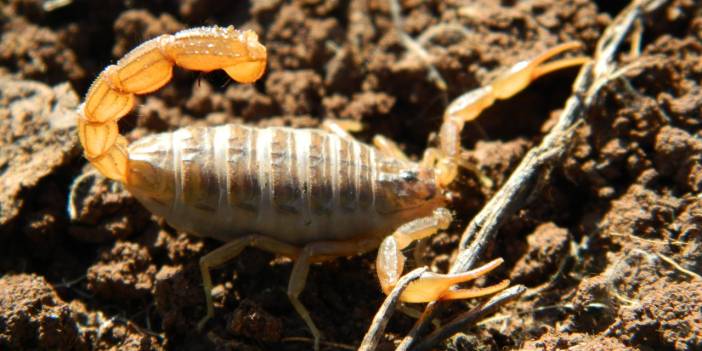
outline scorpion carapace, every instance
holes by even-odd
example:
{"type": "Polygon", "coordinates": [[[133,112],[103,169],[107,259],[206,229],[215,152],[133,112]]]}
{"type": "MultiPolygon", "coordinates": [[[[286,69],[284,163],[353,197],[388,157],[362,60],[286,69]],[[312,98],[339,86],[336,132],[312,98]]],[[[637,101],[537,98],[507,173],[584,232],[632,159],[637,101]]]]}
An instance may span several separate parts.
{"type": "MultiPolygon", "coordinates": [[[[87,159],[106,177],[122,182],[148,209],[163,217],[174,227],[196,235],[215,238],[227,243],[200,259],[207,311],[199,327],[214,315],[210,269],[226,263],[247,247],[254,247],[293,258],[294,263],[288,288],[289,299],[314,336],[317,350],[321,334],[298,297],[304,287],[310,264],[338,256],[356,255],[379,247],[376,267],[382,290],[388,294],[402,275],[405,260],[402,251],[413,242],[448,228],[453,216],[443,206],[447,199],[445,188],[456,176],[461,148],[459,136],[463,126],[496,100],[510,97],[538,77],[551,71],[584,63],[585,57],[568,58],[549,63],[544,62],[563,51],[578,47],[576,42],[555,47],[532,60],[518,63],[491,84],[461,96],[447,109],[439,135],[439,148],[429,148],[419,163],[411,162],[393,142],[380,136],[374,138],[374,147],[356,141],[337,123],[325,121],[322,129],[260,128],[232,125],[209,128],[184,128],[174,132],[149,136],[128,146],[126,139],[119,134],[117,121],[133,108],[135,96],[157,90],[171,79],[173,66],[207,72],[222,68],[237,82],[252,83],[265,72],[266,51],[252,31],[239,31],[232,28],[204,27],[161,36],[146,42],[103,71],[90,88],[80,109],[79,134],[87,159]]],[[[496,259],[472,271],[456,274],[425,273],[402,293],[401,300],[408,302],[427,302],[442,299],[459,299],[487,295],[506,288],[508,281],[484,288],[472,289],[458,288],[454,285],[485,275],[503,261],[496,259]]]]}

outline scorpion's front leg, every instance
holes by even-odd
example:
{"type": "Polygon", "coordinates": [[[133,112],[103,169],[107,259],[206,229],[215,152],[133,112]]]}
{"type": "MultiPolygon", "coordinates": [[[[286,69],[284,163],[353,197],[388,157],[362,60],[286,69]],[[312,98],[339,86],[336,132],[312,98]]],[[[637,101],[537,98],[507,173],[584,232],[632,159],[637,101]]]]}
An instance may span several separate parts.
{"type": "MultiPolygon", "coordinates": [[[[376,264],[377,273],[383,290],[386,294],[390,293],[402,275],[405,261],[402,250],[414,241],[433,235],[440,229],[446,229],[451,221],[452,217],[449,211],[444,208],[437,208],[432,216],[417,219],[407,223],[398,228],[392,235],[384,239],[379,249],[376,264]]],[[[472,271],[456,274],[440,274],[432,272],[423,273],[420,278],[409,284],[400,297],[401,301],[413,303],[429,302],[440,300],[463,299],[488,295],[503,289],[509,285],[509,281],[505,280],[498,284],[484,288],[464,289],[451,289],[454,285],[481,277],[494,269],[502,263],[503,259],[496,259],[472,271]]]]}
{"type": "Polygon", "coordinates": [[[582,56],[562,59],[546,63],[549,59],[565,51],[581,47],[579,42],[569,42],[557,46],[550,49],[533,59],[519,62],[488,85],[468,92],[455,99],[447,108],[444,115],[444,120],[439,133],[439,150],[428,151],[428,158],[423,164],[431,163],[435,160],[440,185],[447,185],[454,179],[457,173],[458,158],[461,152],[460,137],[464,124],[477,118],[481,112],[490,106],[497,100],[510,98],[527,87],[531,82],[544,75],[564,68],[581,65],[589,61],[588,57],[582,56]]]}
{"type": "Polygon", "coordinates": [[[200,266],[206,302],[207,314],[198,324],[198,329],[202,330],[206,322],[214,316],[214,310],[212,298],[212,282],[210,270],[223,265],[236,257],[247,247],[253,247],[273,253],[293,258],[298,256],[300,252],[299,248],[289,244],[267,237],[259,235],[251,235],[242,238],[236,239],[227,243],[204,256],[200,260],[200,266]]]}

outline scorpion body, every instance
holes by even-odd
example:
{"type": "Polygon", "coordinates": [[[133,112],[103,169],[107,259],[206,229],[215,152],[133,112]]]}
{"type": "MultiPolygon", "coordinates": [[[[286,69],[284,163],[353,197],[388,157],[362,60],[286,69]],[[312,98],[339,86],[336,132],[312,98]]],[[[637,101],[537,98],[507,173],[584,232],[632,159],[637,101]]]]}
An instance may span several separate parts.
{"type": "Polygon", "coordinates": [[[159,177],[157,183],[165,187],[156,191],[143,192],[139,187],[126,186],[150,211],[163,217],[174,227],[190,233],[226,241],[253,233],[263,234],[291,244],[299,245],[326,240],[332,232],[335,239],[382,238],[410,219],[427,216],[444,201],[434,182],[434,171],[376,153],[375,149],[365,144],[318,129],[294,129],[282,127],[259,128],[236,125],[226,125],[217,127],[188,127],[175,132],[148,136],[129,146],[130,163],[144,163],[136,169],[148,169],[159,177]]]}
{"type": "MultiPolygon", "coordinates": [[[[391,140],[376,136],[373,147],[356,141],[337,124],[324,124],[328,131],[318,129],[260,128],[232,125],[209,128],[184,128],[174,132],[149,136],[130,144],[119,133],[117,122],[133,108],[136,96],[158,90],[171,79],[174,66],[206,72],[221,69],[239,83],[253,83],[265,72],[266,50],[254,32],[216,27],[197,28],[155,38],[134,49],[115,64],[105,68],[91,86],[79,110],[78,133],[87,159],[105,176],[120,182],[151,211],[163,217],[176,228],[196,235],[218,239],[226,243],[200,259],[200,265],[208,313],[198,325],[201,329],[214,314],[210,269],[228,262],[247,247],[255,247],[293,258],[294,263],[288,288],[289,300],[312,332],[318,350],[321,333],[298,298],[304,287],[310,264],[339,256],[350,256],[378,248],[376,268],[382,290],[389,294],[402,275],[405,259],[402,251],[414,241],[427,237],[449,226],[453,215],[442,206],[449,198],[446,188],[457,175],[461,150],[460,134],[465,123],[474,119],[496,100],[508,98],[524,88],[533,80],[549,72],[585,62],[585,57],[568,58],[546,63],[548,59],[579,44],[569,43],[554,47],[532,60],[519,62],[491,84],[464,94],[448,106],[438,137],[439,147],[427,149],[420,163],[411,162],[391,140]]],[[[508,281],[483,288],[456,288],[457,284],[478,278],[498,266],[503,260],[497,259],[471,271],[455,274],[424,273],[401,293],[400,300],[407,302],[427,302],[442,299],[461,299],[491,294],[508,286],[508,281]]]]}

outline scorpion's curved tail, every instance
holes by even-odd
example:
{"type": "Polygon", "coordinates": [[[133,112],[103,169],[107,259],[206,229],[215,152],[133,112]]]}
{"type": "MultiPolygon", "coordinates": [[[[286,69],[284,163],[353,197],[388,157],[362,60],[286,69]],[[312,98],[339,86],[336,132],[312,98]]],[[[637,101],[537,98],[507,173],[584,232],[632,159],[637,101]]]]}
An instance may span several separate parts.
{"type": "Polygon", "coordinates": [[[224,69],[232,79],[242,83],[252,83],[262,76],[265,70],[267,56],[265,47],[259,43],[257,34],[250,30],[240,31],[231,27],[225,28],[214,26],[185,30],[172,35],[163,35],[146,42],[131,51],[114,65],[105,68],[91,86],[86,94],[85,101],[79,108],[78,128],[80,141],[85,151],[85,157],[106,177],[126,183],[128,179],[128,164],[127,141],[119,132],[117,122],[131,110],[135,103],[135,95],[150,93],[164,86],[172,77],[173,66],[177,65],[186,69],[207,72],[219,69],[224,69]]]}

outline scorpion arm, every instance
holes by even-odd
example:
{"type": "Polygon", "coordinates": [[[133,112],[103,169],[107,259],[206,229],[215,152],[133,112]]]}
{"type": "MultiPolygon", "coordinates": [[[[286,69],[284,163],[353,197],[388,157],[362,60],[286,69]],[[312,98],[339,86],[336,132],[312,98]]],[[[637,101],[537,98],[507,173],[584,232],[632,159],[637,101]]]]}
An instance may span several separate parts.
{"type": "Polygon", "coordinates": [[[162,87],[171,79],[173,67],[176,65],[186,69],[207,72],[222,68],[233,79],[242,83],[250,83],[258,79],[265,71],[266,57],[266,49],[258,41],[257,35],[251,30],[242,31],[236,30],[232,27],[224,28],[214,26],[185,30],[172,35],[163,35],[148,41],[134,49],[114,65],[109,66],[104,69],[88,90],[85,101],[79,109],[79,118],[78,125],[80,141],[84,148],[86,157],[105,177],[128,183],[128,164],[127,141],[119,132],[117,122],[131,110],[135,103],[135,96],[152,92],[162,87]]]}
{"type": "Polygon", "coordinates": [[[439,132],[439,149],[425,154],[430,157],[421,162],[426,165],[435,165],[437,170],[437,180],[439,184],[445,186],[452,182],[458,171],[458,159],[461,152],[460,137],[464,124],[477,118],[483,110],[494,104],[495,101],[510,98],[527,87],[531,82],[544,75],[564,68],[581,65],[589,61],[589,57],[581,56],[562,59],[546,63],[551,58],[565,51],[582,47],[579,42],[569,42],[551,48],[535,58],[530,60],[520,61],[488,85],[468,92],[460,96],[451,102],[445,111],[444,120],[439,132]]]}
{"type": "MultiPolygon", "coordinates": [[[[401,251],[414,241],[430,236],[440,229],[446,229],[451,221],[452,217],[448,210],[439,207],[432,216],[416,219],[400,227],[390,236],[384,239],[379,249],[376,264],[377,273],[383,290],[386,294],[390,293],[402,275],[405,259],[401,251]]],[[[400,300],[411,303],[428,302],[439,300],[462,299],[488,295],[501,290],[509,285],[509,281],[505,280],[498,284],[484,288],[466,289],[451,289],[454,285],[476,279],[490,272],[502,263],[502,259],[496,259],[472,271],[456,274],[440,274],[432,272],[424,272],[419,279],[411,283],[402,293],[400,300]]]]}

